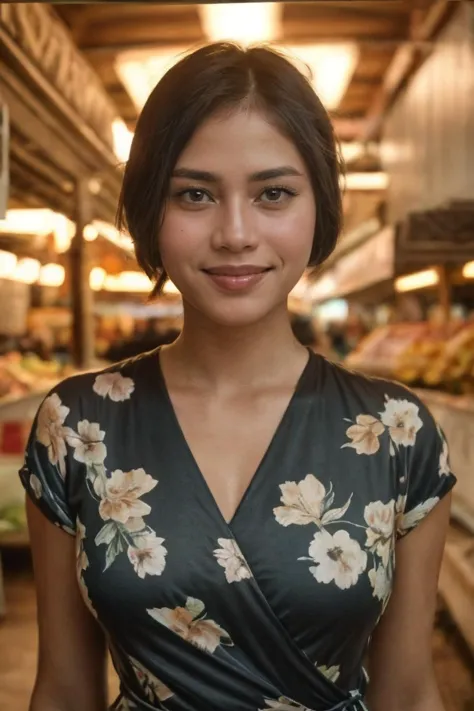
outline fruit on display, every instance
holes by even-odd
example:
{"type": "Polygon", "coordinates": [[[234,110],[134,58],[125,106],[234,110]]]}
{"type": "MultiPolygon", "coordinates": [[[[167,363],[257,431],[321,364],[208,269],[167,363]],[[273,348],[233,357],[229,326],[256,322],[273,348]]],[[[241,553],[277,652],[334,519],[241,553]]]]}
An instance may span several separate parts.
{"type": "Polygon", "coordinates": [[[467,394],[474,393],[474,322],[458,322],[442,326],[425,323],[411,323],[390,325],[376,330],[347,358],[346,363],[349,367],[370,374],[393,378],[412,387],[431,388],[455,394],[467,394]]]}
{"type": "Polygon", "coordinates": [[[44,361],[35,355],[22,355],[16,352],[12,352],[0,358],[0,402],[5,398],[20,397],[29,393],[49,389],[69,374],[62,365],[55,361],[44,361]]]}
{"type": "Polygon", "coordinates": [[[27,525],[26,516],[26,512],[24,504],[17,504],[13,505],[10,505],[0,509],[0,534],[21,531],[25,529],[27,525]]]}

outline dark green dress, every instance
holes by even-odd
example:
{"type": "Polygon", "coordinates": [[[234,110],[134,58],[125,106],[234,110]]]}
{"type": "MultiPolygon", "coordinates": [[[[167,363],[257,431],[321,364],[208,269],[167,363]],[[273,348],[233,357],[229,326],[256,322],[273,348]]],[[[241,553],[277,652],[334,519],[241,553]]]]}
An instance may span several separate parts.
{"type": "MultiPolygon", "coordinates": [[[[330,709],[362,711],[367,678],[362,665],[372,633],[389,599],[396,561],[395,541],[413,529],[454,485],[446,443],[428,411],[411,392],[399,385],[356,375],[311,354],[282,421],[233,519],[226,523],[188,447],[176,417],[160,370],[158,350],[103,371],[67,379],[46,397],[34,424],[20,478],[32,499],[49,519],[77,538],[77,577],[87,606],[106,632],[123,691],[113,709],[167,709],[171,711],[326,711],[330,709]]],[[[222,461],[222,476],[226,477],[226,462],[222,461]]]]}

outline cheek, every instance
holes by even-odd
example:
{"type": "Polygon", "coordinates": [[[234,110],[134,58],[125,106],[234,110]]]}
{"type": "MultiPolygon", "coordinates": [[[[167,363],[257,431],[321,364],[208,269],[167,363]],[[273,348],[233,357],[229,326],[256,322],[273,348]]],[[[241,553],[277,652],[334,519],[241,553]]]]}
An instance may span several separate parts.
{"type": "Polygon", "coordinates": [[[316,221],[315,208],[308,207],[293,211],[281,216],[281,219],[275,220],[272,228],[270,240],[275,250],[284,261],[293,262],[306,262],[305,267],[310,258],[314,238],[316,221]]]}
{"type": "Polygon", "coordinates": [[[164,265],[167,270],[174,269],[179,271],[181,265],[189,260],[190,256],[195,254],[207,233],[203,220],[199,220],[197,213],[187,213],[175,211],[170,209],[165,218],[158,237],[159,247],[162,260],[164,265]]]}

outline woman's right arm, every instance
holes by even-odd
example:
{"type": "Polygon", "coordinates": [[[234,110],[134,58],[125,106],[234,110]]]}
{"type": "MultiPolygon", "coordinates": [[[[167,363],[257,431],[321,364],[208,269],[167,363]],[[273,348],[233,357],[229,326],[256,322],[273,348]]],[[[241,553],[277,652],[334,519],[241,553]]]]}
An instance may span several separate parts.
{"type": "Polygon", "coordinates": [[[35,577],[38,612],[39,652],[37,674],[29,711],[107,711],[107,695],[106,650],[104,634],[84,604],[76,577],[75,538],[67,534],[50,522],[27,497],[27,512],[35,577]]]}

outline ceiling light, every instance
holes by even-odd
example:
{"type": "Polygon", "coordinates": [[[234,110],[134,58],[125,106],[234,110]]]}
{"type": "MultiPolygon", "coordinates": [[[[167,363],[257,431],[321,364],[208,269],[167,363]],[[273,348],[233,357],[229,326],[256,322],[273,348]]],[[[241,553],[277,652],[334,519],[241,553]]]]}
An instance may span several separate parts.
{"type": "Polygon", "coordinates": [[[251,3],[213,4],[204,4],[199,6],[199,10],[203,31],[209,41],[213,42],[225,40],[237,42],[244,45],[278,39],[281,34],[281,21],[282,7],[281,3],[251,3]]]}
{"type": "Polygon", "coordinates": [[[348,173],[344,176],[342,176],[340,181],[342,189],[357,191],[376,191],[388,189],[389,181],[388,175],[384,172],[356,172],[352,173],[348,173]]]}
{"type": "Polygon", "coordinates": [[[41,265],[38,260],[30,258],[23,258],[18,261],[12,277],[16,281],[28,284],[32,284],[36,282],[40,275],[41,265]]]}
{"type": "Polygon", "coordinates": [[[89,242],[95,241],[99,235],[99,233],[96,227],[92,224],[87,224],[89,225],[86,225],[83,231],[83,235],[84,239],[85,240],[89,242]]]}
{"type": "Polygon", "coordinates": [[[115,155],[121,162],[125,163],[128,161],[131,145],[133,138],[133,134],[127,127],[124,121],[120,119],[115,119],[112,124],[112,128],[114,151],[115,155]]]}
{"type": "MultiPolygon", "coordinates": [[[[189,47],[180,45],[169,48],[158,48],[151,50],[138,50],[119,54],[115,63],[115,69],[137,109],[141,111],[151,92],[166,72],[188,51],[189,47]]],[[[127,154],[126,148],[129,140],[123,128],[118,123],[113,127],[114,135],[115,151],[117,156],[121,155],[123,159],[127,154]]]]}
{"type": "Polygon", "coordinates": [[[9,279],[13,278],[13,276],[17,263],[17,257],[12,253],[6,251],[0,250],[0,278],[5,278],[9,279]]]}
{"type": "Polygon", "coordinates": [[[172,281],[168,279],[165,284],[163,288],[163,293],[166,294],[170,295],[174,295],[181,294],[179,290],[172,281]]]}
{"type": "Polygon", "coordinates": [[[38,283],[42,286],[57,287],[61,286],[64,282],[65,278],[65,270],[63,266],[58,264],[50,263],[41,267],[38,283]]]}
{"type": "Polygon", "coordinates": [[[92,224],[98,231],[99,234],[126,252],[133,253],[134,249],[133,242],[131,238],[128,234],[121,232],[112,224],[101,220],[94,220],[92,224]]]}
{"type": "Polygon", "coordinates": [[[463,277],[467,279],[474,279],[474,261],[473,261],[466,263],[463,268],[462,273],[463,277]]]}
{"type": "Polygon", "coordinates": [[[415,290],[437,285],[439,281],[439,275],[436,269],[429,269],[398,278],[395,281],[395,291],[401,293],[415,290]]]}
{"type": "Polygon", "coordinates": [[[356,44],[313,44],[290,46],[282,46],[281,49],[287,54],[289,59],[297,60],[297,67],[307,75],[309,68],[314,89],[327,110],[333,110],[338,107],[348,87],[359,58],[359,51],[356,44]]]}
{"type": "Polygon", "coordinates": [[[103,286],[104,290],[113,292],[146,293],[151,291],[153,287],[152,283],[144,273],[136,271],[125,271],[115,275],[110,275],[106,276],[103,286]]]}
{"type": "Polygon", "coordinates": [[[49,209],[14,209],[7,211],[6,220],[0,220],[0,232],[11,234],[20,234],[44,236],[50,234],[54,235],[55,246],[58,253],[64,252],[68,250],[75,231],[74,223],[72,222],[62,214],[49,209]]]}
{"type": "Polygon", "coordinates": [[[99,291],[102,289],[107,275],[105,270],[100,267],[96,267],[91,270],[89,278],[89,284],[91,289],[95,291],[99,291]]]}

